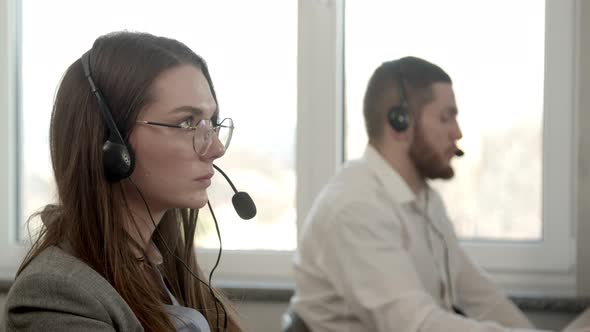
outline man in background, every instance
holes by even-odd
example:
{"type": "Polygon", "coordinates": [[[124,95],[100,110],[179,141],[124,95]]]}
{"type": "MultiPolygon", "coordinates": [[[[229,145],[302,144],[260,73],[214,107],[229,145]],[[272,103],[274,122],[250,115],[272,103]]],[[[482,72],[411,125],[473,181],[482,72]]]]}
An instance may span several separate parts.
{"type": "Polygon", "coordinates": [[[455,173],[449,162],[456,156],[462,154],[455,143],[463,136],[457,120],[457,110],[451,78],[437,65],[415,57],[407,57],[384,63],[373,72],[366,91],[363,110],[369,142],[362,158],[346,163],[322,191],[313,206],[306,221],[295,258],[296,293],[292,300],[292,308],[312,331],[401,331],[405,332],[456,331],[525,331],[535,329],[527,318],[470,259],[459,245],[441,197],[427,182],[431,179],[451,179],[455,173]]]}

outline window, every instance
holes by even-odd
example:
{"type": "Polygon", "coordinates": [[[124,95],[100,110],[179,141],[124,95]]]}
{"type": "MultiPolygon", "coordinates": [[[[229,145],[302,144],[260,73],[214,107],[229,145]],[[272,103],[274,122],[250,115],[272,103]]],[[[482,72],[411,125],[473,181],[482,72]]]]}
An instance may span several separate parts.
{"type": "MultiPolygon", "coordinates": [[[[251,249],[292,250],[295,246],[295,204],[294,135],[296,119],[296,14],[294,2],[282,4],[263,0],[246,2],[200,1],[195,2],[179,1],[163,4],[138,1],[107,1],[93,7],[91,15],[85,15],[88,4],[83,2],[59,1],[42,2],[24,1],[22,5],[22,72],[21,124],[22,136],[20,189],[21,221],[55,197],[55,191],[48,147],[48,127],[53,98],[61,77],[68,66],[90,47],[97,36],[116,30],[134,30],[172,37],[185,43],[208,62],[218,97],[222,116],[233,118],[236,126],[233,142],[226,156],[217,162],[227,173],[240,190],[248,191],[260,207],[256,219],[245,222],[239,219],[231,204],[232,191],[221,175],[216,175],[210,194],[210,198],[220,224],[225,249],[251,249]],[[63,13],[58,18],[50,13],[63,13]],[[136,14],[137,8],[141,8],[141,15],[136,14]],[[264,15],[268,11],[274,15],[264,15]]],[[[200,223],[198,245],[209,248],[216,248],[218,243],[211,217],[200,223]]],[[[203,215],[208,217],[208,209],[203,209],[203,215]]]]}
{"type": "MultiPolygon", "coordinates": [[[[366,143],[362,115],[362,96],[371,73],[382,62],[410,54],[423,57],[441,65],[455,79],[455,86],[465,138],[462,142],[467,157],[457,161],[456,168],[466,169],[481,156],[489,168],[489,156],[479,151],[485,143],[487,150],[492,145],[487,141],[501,130],[507,134],[517,129],[499,125],[504,117],[485,118],[506,109],[513,110],[506,122],[512,125],[530,122],[529,129],[518,140],[527,144],[522,157],[513,140],[501,142],[503,151],[494,152],[524,162],[515,164],[524,169],[517,181],[501,179],[520,190],[518,199],[532,203],[529,208],[507,207],[514,199],[503,194],[468,192],[474,188],[461,189],[457,183],[435,184],[446,191],[446,202],[455,200],[450,195],[465,189],[470,195],[466,204],[486,204],[488,208],[515,210],[521,217],[506,220],[506,215],[498,217],[496,225],[473,219],[487,215],[475,205],[466,214],[449,204],[451,216],[460,220],[458,228],[467,252],[499,282],[509,290],[545,293],[575,293],[575,277],[573,271],[575,240],[572,235],[572,223],[575,219],[574,149],[566,148],[575,146],[574,119],[574,32],[576,21],[574,1],[549,1],[545,3],[531,2],[509,3],[505,1],[486,4],[467,1],[369,1],[361,2],[347,1],[345,11],[342,1],[306,2],[302,7],[314,8],[312,18],[299,20],[313,25],[306,29],[300,27],[300,39],[309,30],[315,31],[309,42],[300,46],[300,53],[315,46],[309,70],[300,68],[300,75],[310,81],[299,80],[300,117],[315,116],[321,125],[309,125],[308,132],[316,130],[324,132],[324,141],[305,146],[310,155],[297,155],[316,165],[334,165],[334,161],[360,156],[366,143]],[[462,67],[479,68],[476,72],[493,80],[499,72],[501,84],[493,85],[468,73],[461,78],[462,67]],[[527,37],[516,41],[502,32],[505,26],[517,26],[512,35],[527,37]],[[510,72],[509,61],[524,62],[518,73],[510,72]],[[476,65],[489,59],[486,50],[499,56],[481,68],[476,65]],[[488,108],[489,101],[504,100],[500,110],[488,108]],[[524,44],[532,53],[519,54],[520,44],[524,44]],[[491,94],[484,101],[475,97],[480,92],[491,94]],[[533,71],[532,78],[520,72],[525,67],[533,71]],[[522,86],[530,78],[529,91],[522,92],[522,86]],[[483,115],[486,127],[480,122],[468,128],[483,115]],[[308,109],[302,109],[301,105],[307,106],[310,99],[314,102],[308,109]],[[478,130],[485,131],[486,135],[481,137],[478,130]],[[486,17],[496,18],[491,23],[486,17]]],[[[334,173],[320,168],[314,186],[320,187],[334,173]]],[[[510,174],[500,168],[509,164],[504,160],[493,164],[505,174],[510,174]]],[[[500,181],[495,174],[484,181],[500,181]]]]}
{"type": "Polygon", "coordinates": [[[347,157],[358,157],[363,151],[366,139],[362,110],[362,100],[368,79],[376,67],[383,61],[396,59],[408,55],[415,55],[439,65],[452,77],[459,110],[459,120],[464,136],[460,143],[467,152],[464,158],[453,161],[457,176],[452,180],[436,184],[442,191],[458,234],[464,238],[502,240],[542,240],[541,197],[541,176],[545,17],[545,5],[543,1],[497,1],[489,3],[456,0],[443,2],[433,1],[348,2],[346,10],[346,50],[347,114],[346,139],[347,157]],[[521,21],[526,15],[526,25],[521,21]],[[392,13],[398,13],[393,20],[392,13]],[[497,25],[500,16],[502,23],[497,25]]]}
{"type": "MultiPolygon", "coordinates": [[[[232,190],[219,173],[214,178],[210,193],[210,199],[220,226],[227,265],[231,265],[233,252],[242,266],[242,254],[261,251],[278,252],[273,257],[282,257],[284,271],[290,262],[286,252],[291,252],[296,246],[295,165],[295,134],[297,119],[297,2],[255,1],[177,1],[164,4],[139,1],[108,1],[92,7],[92,14],[88,16],[88,3],[64,1],[39,2],[6,0],[1,2],[8,10],[2,14],[11,18],[5,33],[10,39],[4,41],[6,68],[17,68],[16,72],[10,72],[10,90],[6,90],[11,104],[5,108],[21,110],[8,116],[13,125],[5,133],[8,146],[15,147],[14,140],[20,139],[17,150],[6,151],[7,156],[19,156],[11,172],[16,178],[9,187],[17,190],[6,192],[11,213],[10,219],[18,222],[7,225],[12,231],[10,237],[17,248],[22,248],[15,239],[26,240],[29,234],[24,225],[28,216],[55,198],[55,191],[48,147],[48,130],[53,98],[62,75],[68,66],[90,48],[95,38],[108,32],[120,30],[143,31],[174,38],[184,42],[207,61],[215,86],[222,115],[233,118],[236,127],[231,147],[226,155],[216,163],[228,174],[238,189],[248,192],[258,205],[258,215],[250,221],[240,220],[231,204],[232,190]],[[18,122],[18,135],[13,127],[18,122]]],[[[216,256],[218,244],[212,219],[207,209],[203,209],[196,242],[201,249],[205,261],[210,261],[216,256]]]]}
{"type": "MultiPolygon", "coordinates": [[[[549,121],[556,112],[572,121],[572,95],[567,90],[557,91],[552,86],[554,68],[564,65],[566,73],[572,65],[572,60],[560,64],[552,60],[565,50],[552,46],[559,32],[554,25],[556,2],[547,1],[547,9],[544,1],[498,1],[487,3],[460,0],[443,1],[346,2],[346,43],[346,143],[347,158],[360,157],[367,143],[362,112],[362,99],[370,75],[381,62],[411,55],[423,58],[441,66],[452,77],[459,110],[459,120],[464,136],[459,143],[467,153],[464,157],[453,161],[457,176],[451,181],[435,181],[434,186],[440,189],[458,234],[479,262],[490,269],[538,269],[566,271],[573,265],[571,247],[561,245],[570,242],[570,233],[558,231],[570,227],[572,206],[555,204],[551,180],[557,177],[571,188],[571,173],[557,172],[544,162],[560,155],[547,140],[559,139],[568,147],[573,141],[573,134],[550,138],[557,124],[549,121]],[[569,104],[567,112],[555,103],[569,104]],[[538,255],[545,255],[543,260],[531,260],[538,255]],[[551,212],[560,211],[557,219],[551,212]]],[[[561,167],[567,168],[572,159],[570,155],[561,167]]],[[[563,77],[570,85],[574,79],[563,77]]]]}

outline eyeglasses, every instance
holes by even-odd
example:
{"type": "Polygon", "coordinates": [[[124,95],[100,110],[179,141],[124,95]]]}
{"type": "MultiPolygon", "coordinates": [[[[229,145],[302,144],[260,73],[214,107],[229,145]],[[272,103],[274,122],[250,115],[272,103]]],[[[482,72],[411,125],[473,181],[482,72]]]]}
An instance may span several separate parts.
{"type": "Polygon", "coordinates": [[[194,125],[189,124],[188,122],[184,122],[180,125],[170,124],[148,121],[137,121],[137,123],[156,126],[160,126],[180,129],[188,131],[194,131],[193,136],[193,148],[196,153],[202,156],[206,154],[212,144],[214,135],[218,138],[222,144],[225,150],[227,150],[230,144],[234,127],[233,120],[230,118],[224,118],[219,124],[214,126],[210,119],[201,119],[194,125]]]}

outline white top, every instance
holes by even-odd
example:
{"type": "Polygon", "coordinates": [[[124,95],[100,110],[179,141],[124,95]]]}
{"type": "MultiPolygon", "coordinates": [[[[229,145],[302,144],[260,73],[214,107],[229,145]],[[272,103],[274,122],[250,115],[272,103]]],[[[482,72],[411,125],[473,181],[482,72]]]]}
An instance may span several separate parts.
{"type": "Polygon", "coordinates": [[[292,307],[313,331],[398,331],[402,332],[459,331],[525,331],[533,326],[518,309],[479,268],[475,266],[459,245],[440,195],[428,186],[417,198],[402,178],[379,154],[373,147],[368,146],[362,159],[346,163],[320,194],[316,200],[305,223],[294,260],[296,292],[292,300],[292,307]],[[464,310],[468,318],[453,313],[452,304],[464,310]],[[506,327],[523,328],[514,330],[506,327]]]}
{"type": "Polygon", "coordinates": [[[175,327],[177,332],[210,332],[210,328],[208,322],[203,314],[193,308],[182,306],[171,292],[165,282],[158,267],[163,263],[163,258],[156,245],[151,241],[145,253],[150,265],[157,277],[161,287],[168,295],[172,304],[163,304],[171,320],[175,327]]]}

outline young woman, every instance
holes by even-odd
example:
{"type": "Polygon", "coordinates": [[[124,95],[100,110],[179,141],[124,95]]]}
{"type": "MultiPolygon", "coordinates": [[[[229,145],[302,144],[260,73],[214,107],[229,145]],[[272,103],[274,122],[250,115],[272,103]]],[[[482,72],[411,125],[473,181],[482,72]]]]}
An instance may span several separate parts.
{"type": "Polygon", "coordinates": [[[50,148],[58,195],[57,203],[48,205],[39,213],[44,226],[21,266],[7,298],[4,325],[6,331],[42,330],[77,331],[240,331],[235,314],[218,292],[211,290],[199,269],[193,246],[198,210],[208,204],[207,191],[214,173],[213,162],[225,153],[234,127],[231,119],[220,119],[214,90],[205,61],[179,41],[143,33],[118,32],[99,37],[91,49],[67,69],[56,96],[50,126],[50,148]]]}

